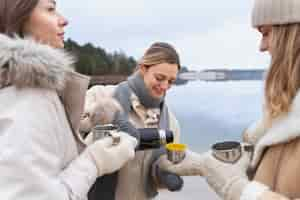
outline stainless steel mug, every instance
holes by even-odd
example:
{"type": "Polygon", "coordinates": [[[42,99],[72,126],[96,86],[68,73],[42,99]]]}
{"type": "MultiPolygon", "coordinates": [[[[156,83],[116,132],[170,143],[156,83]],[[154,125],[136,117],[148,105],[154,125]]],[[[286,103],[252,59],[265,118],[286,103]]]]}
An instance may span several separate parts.
{"type": "Polygon", "coordinates": [[[171,143],[166,145],[167,152],[167,156],[168,160],[175,164],[180,163],[185,157],[186,145],[184,144],[175,143],[171,143]]]}
{"type": "Polygon", "coordinates": [[[250,144],[243,144],[242,146],[240,142],[232,141],[226,141],[224,142],[217,143],[212,146],[212,153],[215,158],[223,162],[228,163],[234,163],[238,161],[241,157],[243,152],[248,152],[252,154],[252,153],[254,150],[254,146],[250,144]]]}
{"type": "Polygon", "coordinates": [[[99,139],[103,139],[105,137],[112,137],[113,141],[113,144],[118,144],[120,141],[120,135],[118,134],[119,130],[120,129],[116,126],[112,124],[106,124],[102,125],[97,125],[92,129],[93,135],[93,139],[94,141],[99,139]]]}

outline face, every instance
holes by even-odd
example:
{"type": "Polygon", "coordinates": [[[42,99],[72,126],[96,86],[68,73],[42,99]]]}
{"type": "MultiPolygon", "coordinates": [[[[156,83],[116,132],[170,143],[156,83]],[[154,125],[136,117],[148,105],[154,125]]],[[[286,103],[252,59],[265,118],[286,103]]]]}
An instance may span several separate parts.
{"type": "Polygon", "coordinates": [[[150,66],[146,66],[142,65],[140,69],[140,71],[143,77],[146,86],[151,96],[155,98],[159,98],[163,97],[170,88],[176,79],[176,78],[178,71],[178,65],[176,64],[163,63],[155,65],[148,67],[150,66]]]}
{"type": "Polygon", "coordinates": [[[55,48],[64,48],[64,28],[68,23],[66,19],[56,11],[56,2],[53,0],[39,0],[37,5],[32,12],[27,22],[24,24],[23,31],[24,36],[29,36],[33,37],[37,41],[49,45],[55,48]]]}
{"type": "Polygon", "coordinates": [[[258,30],[261,34],[262,35],[260,46],[260,51],[265,52],[263,51],[268,51],[270,53],[271,47],[270,49],[271,45],[271,33],[272,27],[270,26],[260,26],[258,29],[258,30]]]}

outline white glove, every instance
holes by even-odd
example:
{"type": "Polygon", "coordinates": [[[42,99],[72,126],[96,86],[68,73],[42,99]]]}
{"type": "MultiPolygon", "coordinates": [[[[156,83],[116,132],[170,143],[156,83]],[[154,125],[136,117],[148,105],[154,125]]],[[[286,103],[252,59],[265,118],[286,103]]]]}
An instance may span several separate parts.
{"type": "Polygon", "coordinates": [[[201,167],[202,161],[202,156],[199,154],[190,150],[186,150],[185,154],[185,158],[179,163],[178,164],[174,164],[168,160],[166,155],[161,156],[158,161],[158,166],[162,169],[166,171],[172,172],[178,175],[183,176],[189,176],[202,175],[202,165],[201,167]]]}
{"type": "Polygon", "coordinates": [[[250,163],[250,153],[244,151],[241,158],[237,163],[233,164],[225,163],[216,159],[216,158],[212,156],[212,152],[208,151],[202,155],[201,167],[202,175],[208,183],[216,192],[222,199],[227,200],[241,200],[245,199],[250,200],[257,200],[263,193],[263,192],[268,190],[268,187],[262,184],[258,183],[254,181],[249,181],[247,176],[246,171],[250,163]]]}
{"type": "Polygon", "coordinates": [[[98,176],[100,176],[111,173],[119,169],[128,161],[134,158],[135,152],[135,148],[137,144],[137,140],[133,137],[124,132],[119,132],[120,136],[120,142],[117,144],[113,144],[113,139],[110,137],[106,137],[102,139],[96,141],[92,144],[87,147],[86,151],[90,156],[93,160],[97,167],[98,171],[98,176]]]}
{"type": "Polygon", "coordinates": [[[237,163],[233,164],[229,164],[218,160],[212,156],[211,150],[203,154],[199,154],[189,150],[187,150],[184,160],[177,164],[174,164],[167,160],[166,156],[162,156],[159,161],[159,166],[163,169],[177,174],[181,176],[191,176],[198,175],[202,176],[206,179],[208,183],[216,192],[222,199],[227,200],[257,200],[264,192],[268,190],[268,187],[264,185],[254,181],[249,181],[246,172],[250,162],[250,153],[246,152],[243,152],[243,155],[237,163]]]}

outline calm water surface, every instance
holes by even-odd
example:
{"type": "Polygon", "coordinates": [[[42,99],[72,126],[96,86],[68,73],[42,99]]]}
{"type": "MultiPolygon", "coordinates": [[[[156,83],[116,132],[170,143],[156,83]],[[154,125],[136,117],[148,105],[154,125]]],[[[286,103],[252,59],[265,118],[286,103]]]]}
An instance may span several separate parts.
{"type": "Polygon", "coordinates": [[[180,86],[175,86],[168,92],[167,99],[170,108],[175,114],[181,126],[181,138],[183,142],[188,144],[192,148],[196,150],[201,151],[208,149],[210,145],[217,141],[230,140],[240,140],[242,131],[251,123],[255,121],[261,114],[261,109],[263,94],[263,81],[257,81],[213,82],[207,82],[196,81],[180,86]]]}

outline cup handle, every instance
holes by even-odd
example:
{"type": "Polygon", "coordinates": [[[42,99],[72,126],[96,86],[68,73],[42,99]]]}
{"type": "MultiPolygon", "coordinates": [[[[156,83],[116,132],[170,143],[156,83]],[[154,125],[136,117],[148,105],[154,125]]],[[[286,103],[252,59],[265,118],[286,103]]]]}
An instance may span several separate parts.
{"type": "Polygon", "coordinates": [[[244,151],[249,152],[253,152],[254,150],[254,145],[250,144],[244,144],[243,147],[244,151]]]}

